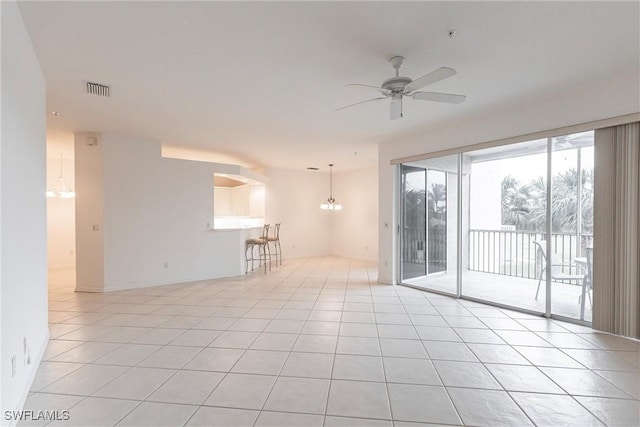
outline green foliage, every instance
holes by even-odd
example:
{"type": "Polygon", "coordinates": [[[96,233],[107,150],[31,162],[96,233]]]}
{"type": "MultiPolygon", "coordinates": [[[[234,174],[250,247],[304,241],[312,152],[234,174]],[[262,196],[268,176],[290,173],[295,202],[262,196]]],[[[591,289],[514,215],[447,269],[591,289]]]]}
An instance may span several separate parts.
{"type": "Polygon", "coordinates": [[[410,189],[406,191],[404,195],[405,199],[404,210],[405,208],[405,227],[415,229],[425,229],[426,218],[429,218],[429,227],[444,227],[446,223],[446,186],[442,184],[433,183],[426,196],[424,189],[410,189]]]}
{"type": "MultiPolygon", "coordinates": [[[[581,233],[589,234],[593,232],[593,170],[582,170],[582,194],[578,199],[578,174],[576,169],[571,169],[557,174],[552,178],[552,232],[574,233],[577,231],[578,215],[578,203],[581,203],[582,211],[582,228],[581,233]]],[[[546,183],[542,177],[537,178],[528,183],[524,184],[509,175],[503,179],[501,192],[502,224],[516,226],[516,230],[523,231],[544,232],[546,225],[546,183]]]]}

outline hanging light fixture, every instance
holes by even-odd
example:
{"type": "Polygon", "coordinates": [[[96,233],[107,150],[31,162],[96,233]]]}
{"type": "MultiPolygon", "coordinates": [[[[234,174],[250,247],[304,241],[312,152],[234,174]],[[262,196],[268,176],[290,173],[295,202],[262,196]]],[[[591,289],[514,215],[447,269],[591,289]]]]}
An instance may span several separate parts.
{"type": "Polygon", "coordinates": [[[75,192],[71,188],[67,186],[63,176],[63,156],[60,152],[60,170],[58,178],[59,184],[59,188],[57,192],[49,188],[46,193],[46,196],[49,198],[53,197],[68,198],[75,198],[75,192]]]}
{"type": "Polygon", "coordinates": [[[329,198],[320,205],[320,208],[324,210],[341,210],[342,206],[338,203],[336,201],[332,194],[332,170],[333,164],[329,164],[330,170],[330,194],[329,198]]]}

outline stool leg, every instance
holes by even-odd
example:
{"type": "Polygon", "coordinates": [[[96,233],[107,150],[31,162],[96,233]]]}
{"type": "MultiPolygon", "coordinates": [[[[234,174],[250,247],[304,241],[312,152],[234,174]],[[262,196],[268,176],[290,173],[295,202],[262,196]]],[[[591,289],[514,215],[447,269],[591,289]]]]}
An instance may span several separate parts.
{"type": "Polygon", "coordinates": [[[271,252],[268,240],[266,243],[265,241],[265,261],[268,257],[269,268],[269,271],[271,271],[271,252]],[[268,252],[268,256],[267,254],[268,252]]]}
{"type": "Polygon", "coordinates": [[[251,247],[251,259],[252,271],[253,271],[255,267],[254,268],[255,254],[255,245],[252,244],[251,247]]]}
{"type": "Polygon", "coordinates": [[[247,242],[245,245],[245,274],[249,273],[248,272],[248,265],[249,261],[248,252],[250,246],[247,242]]]}
{"type": "Polygon", "coordinates": [[[275,263],[276,268],[279,264],[278,257],[278,252],[277,241],[274,240],[273,242],[274,248],[273,246],[274,251],[275,263]]]}
{"type": "Polygon", "coordinates": [[[276,242],[276,246],[278,253],[278,254],[280,261],[280,265],[282,265],[282,256],[281,247],[279,239],[276,242]]]}

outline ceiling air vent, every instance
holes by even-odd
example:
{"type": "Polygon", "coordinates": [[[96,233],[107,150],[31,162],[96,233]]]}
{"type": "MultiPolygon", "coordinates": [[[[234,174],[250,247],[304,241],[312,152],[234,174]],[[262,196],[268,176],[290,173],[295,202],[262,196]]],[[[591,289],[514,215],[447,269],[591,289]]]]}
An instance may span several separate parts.
{"type": "Polygon", "coordinates": [[[106,97],[110,97],[110,86],[105,85],[93,82],[88,82],[87,80],[86,85],[86,89],[87,93],[93,95],[106,97]]]}

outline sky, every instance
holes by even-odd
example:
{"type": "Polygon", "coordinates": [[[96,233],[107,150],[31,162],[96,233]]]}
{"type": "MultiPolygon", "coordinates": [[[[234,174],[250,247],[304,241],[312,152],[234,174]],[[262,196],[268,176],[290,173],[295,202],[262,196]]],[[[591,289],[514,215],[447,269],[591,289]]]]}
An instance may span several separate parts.
{"type": "MultiPolygon", "coordinates": [[[[546,178],[547,153],[541,153],[504,159],[482,162],[476,170],[481,173],[488,171],[501,177],[510,175],[523,183],[527,183],[534,179],[541,177],[546,178]]],[[[552,164],[552,175],[577,167],[577,149],[572,149],[553,151],[552,164]]],[[[594,169],[594,147],[590,146],[581,149],[581,165],[583,170],[594,169]]],[[[410,188],[419,189],[424,188],[423,176],[417,173],[407,174],[407,183],[410,188]]],[[[593,140],[593,131],[566,136],[568,139],[593,140]]],[[[510,148],[517,148],[517,144],[507,146],[510,148]]],[[[546,138],[539,142],[546,145],[546,138]]],[[[558,146],[554,141],[554,148],[558,146]]],[[[499,147],[503,149],[508,147],[499,147]]]]}

